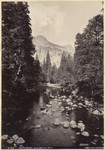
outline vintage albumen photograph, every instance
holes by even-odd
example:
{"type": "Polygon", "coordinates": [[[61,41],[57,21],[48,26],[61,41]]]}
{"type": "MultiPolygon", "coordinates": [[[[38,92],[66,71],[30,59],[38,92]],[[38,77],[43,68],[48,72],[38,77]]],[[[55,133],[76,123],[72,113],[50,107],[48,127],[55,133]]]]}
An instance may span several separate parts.
{"type": "Polygon", "coordinates": [[[25,1],[2,1],[1,3],[2,39],[2,138],[1,136],[2,144],[2,149],[81,149],[104,149],[104,103],[103,92],[104,88],[103,79],[103,70],[104,32],[103,28],[104,10],[104,2],[100,0],[101,1],[25,1]]]}

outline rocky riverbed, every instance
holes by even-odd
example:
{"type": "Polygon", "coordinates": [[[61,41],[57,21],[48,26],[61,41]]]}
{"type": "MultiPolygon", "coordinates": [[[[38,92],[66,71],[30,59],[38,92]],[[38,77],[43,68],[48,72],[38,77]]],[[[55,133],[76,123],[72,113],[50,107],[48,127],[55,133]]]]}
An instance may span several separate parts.
{"type": "MultiPolygon", "coordinates": [[[[45,92],[41,93],[39,98],[35,97],[35,100],[33,104],[32,108],[30,108],[29,113],[26,117],[21,127],[21,136],[24,138],[19,140],[18,132],[13,135],[3,138],[3,142],[7,144],[7,146],[11,146],[19,147],[19,146],[35,148],[41,147],[54,148],[82,148],[97,147],[102,148],[103,146],[103,108],[102,104],[97,103],[92,101],[92,100],[85,98],[81,96],[73,95],[73,94],[68,96],[60,94],[59,90],[54,87],[52,88],[48,88],[45,92]],[[14,143],[14,137],[16,137],[16,135],[18,136],[14,143]],[[7,143],[10,138],[12,142],[7,143]],[[18,140],[17,144],[16,140],[18,140]],[[19,143],[20,140],[20,145],[19,143]]],[[[3,137],[5,136],[7,135],[3,135],[3,137]]],[[[20,122],[22,121],[21,119],[20,122]]]]}

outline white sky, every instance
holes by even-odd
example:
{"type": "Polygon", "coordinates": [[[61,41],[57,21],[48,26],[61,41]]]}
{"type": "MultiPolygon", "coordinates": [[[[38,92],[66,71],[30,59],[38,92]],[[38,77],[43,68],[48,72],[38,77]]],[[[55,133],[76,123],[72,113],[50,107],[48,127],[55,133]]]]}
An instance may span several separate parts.
{"type": "Polygon", "coordinates": [[[46,37],[49,41],[62,46],[65,45],[70,45],[74,46],[75,38],[76,34],[83,31],[83,30],[86,26],[88,24],[88,20],[99,14],[101,9],[102,9],[102,4],[101,0],[96,2],[89,1],[91,2],[85,2],[87,1],[81,2],[83,1],[79,2],[56,2],[58,1],[52,2],[29,2],[29,7],[30,15],[32,27],[32,34],[33,36],[42,35],[46,37]]]}

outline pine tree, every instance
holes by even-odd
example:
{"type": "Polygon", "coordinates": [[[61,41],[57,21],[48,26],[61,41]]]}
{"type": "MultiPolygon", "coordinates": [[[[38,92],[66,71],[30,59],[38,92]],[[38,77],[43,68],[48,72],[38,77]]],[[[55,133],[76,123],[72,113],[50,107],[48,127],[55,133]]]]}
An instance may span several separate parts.
{"type": "MultiPolygon", "coordinates": [[[[2,7],[2,13],[3,15],[2,20],[3,26],[2,28],[3,38],[3,79],[3,86],[6,86],[6,82],[5,84],[4,82],[8,80],[8,84],[11,85],[18,86],[16,84],[20,83],[26,87],[28,83],[28,78],[24,75],[27,74],[29,75],[29,69],[31,72],[31,66],[33,62],[32,56],[31,55],[35,50],[35,49],[32,43],[31,30],[29,21],[30,21],[28,14],[29,13],[27,3],[24,3],[24,4],[21,2],[17,3],[11,2],[3,2],[2,7]],[[8,74],[10,78],[8,79],[8,74]],[[9,74],[8,72],[9,70],[9,74]]],[[[12,89],[13,86],[11,86],[12,89]]]]}
{"type": "Polygon", "coordinates": [[[24,94],[25,94],[31,90],[29,89],[34,89],[34,91],[37,90],[39,79],[40,81],[40,65],[38,61],[36,62],[32,56],[35,52],[35,49],[33,44],[32,41],[31,31],[29,14],[28,7],[27,3],[23,2],[16,2],[18,3],[10,2],[3,2],[2,5],[2,82],[3,94],[2,92],[3,98],[3,108],[6,104],[14,107],[18,106],[17,103],[21,103],[24,98],[24,94]]]}
{"type": "Polygon", "coordinates": [[[27,90],[31,88],[32,88],[34,81],[36,82],[38,77],[40,73],[40,64],[37,62],[36,64],[32,56],[35,52],[35,50],[34,46],[32,42],[31,29],[30,24],[30,20],[29,15],[28,6],[26,2],[16,2],[18,3],[10,2],[3,2],[2,5],[2,15],[3,13],[2,20],[2,33],[3,41],[2,45],[3,49],[2,65],[3,73],[3,86],[4,88],[12,91],[15,87],[18,87],[18,85],[27,90]]]}
{"type": "Polygon", "coordinates": [[[54,63],[52,67],[51,68],[51,73],[50,82],[53,83],[57,83],[58,82],[58,78],[57,74],[58,70],[55,63],[54,63]]]}
{"type": "Polygon", "coordinates": [[[67,54],[64,52],[63,51],[62,56],[59,69],[58,70],[58,78],[60,83],[64,86],[70,86],[74,83],[74,79],[73,74],[74,73],[73,70],[73,61],[71,56],[69,55],[71,54],[67,54]]]}
{"type": "Polygon", "coordinates": [[[48,51],[46,58],[46,68],[48,71],[51,67],[51,64],[50,55],[48,51]]]}
{"type": "MultiPolygon", "coordinates": [[[[74,56],[75,64],[75,75],[77,82],[81,82],[83,81],[87,83],[88,83],[89,87],[90,90],[91,88],[91,92],[94,93],[96,88],[98,89],[102,89],[103,83],[103,17],[102,15],[98,15],[93,18],[94,19],[89,20],[89,22],[85,29],[83,33],[81,34],[78,33],[76,37],[75,47],[76,51],[74,56]]],[[[102,92],[102,90],[97,90],[100,91],[102,92]]]]}
{"type": "Polygon", "coordinates": [[[60,67],[62,71],[63,72],[66,68],[66,53],[64,51],[62,54],[61,60],[60,67]]]}
{"type": "Polygon", "coordinates": [[[42,72],[42,82],[46,83],[47,81],[47,76],[46,63],[45,59],[44,58],[43,63],[41,68],[42,72]]]}
{"type": "Polygon", "coordinates": [[[51,61],[49,52],[48,51],[46,58],[46,68],[47,78],[47,82],[50,82],[51,74],[51,61]]]}

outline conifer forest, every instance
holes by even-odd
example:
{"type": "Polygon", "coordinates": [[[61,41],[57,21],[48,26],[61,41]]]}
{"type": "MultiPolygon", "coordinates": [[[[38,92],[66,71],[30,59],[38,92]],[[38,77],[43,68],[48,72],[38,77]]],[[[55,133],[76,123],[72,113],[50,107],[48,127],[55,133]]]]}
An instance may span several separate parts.
{"type": "MultiPolygon", "coordinates": [[[[104,53],[104,40],[103,9],[97,14],[89,18],[87,23],[83,28],[82,32],[76,31],[74,45],[74,47],[69,45],[61,46],[58,44],[54,44],[54,41],[50,42],[51,41],[50,37],[53,36],[55,41],[58,35],[54,35],[53,27],[57,29],[60,19],[56,20],[56,26],[53,25],[54,19],[50,20],[50,22],[48,17],[46,22],[52,27],[46,28],[48,27],[45,22],[46,18],[41,18],[41,13],[43,17],[47,10],[40,11],[40,18],[37,13],[33,16],[35,24],[32,24],[32,19],[30,14],[31,10],[29,2],[7,2],[2,2],[2,107],[2,149],[26,149],[30,148],[34,149],[41,148],[77,149],[90,148],[94,149],[96,148],[104,148],[104,99],[103,95],[104,85],[103,73],[104,53]],[[33,35],[33,27],[39,26],[38,21],[42,19],[40,22],[42,29],[41,35],[33,35]],[[44,31],[50,36],[45,36],[44,31]],[[53,35],[49,35],[49,31],[53,35]],[[73,49],[74,53],[72,54],[73,49]]],[[[46,2],[46,4],[42,3],[40,5],[40,9],[45,7],[50,11],[46,14],[50,16],[51,14],[56,15],[51,11],[53,7],[54,11],[62,9],[59,15],[65,10],[65,16],[62,15],[61,19],[62,21],[63,16],[65,20],[69,22],[66,17],[67,10],[63,9],[65,5],[57,7],[55,5],[56,2],[51,5],[46,2]]],[[[66,30],[66,26],[71,31],[75,30],[65,23],[66,24],[60,33],[66,30]]],[[[40,4],[34,2],[35,8],[40,4]]],[[[35,32],[38,33],[38,28],[35,28],[35,32]]],[[[63,33],[60,38],[63,39],[63,33]]],[[[34,8],[34,12],[38,12],[34,8]]],[[[61,5],[59,1],[58,5],[61,5]]],[[[70,1],[68,5],[71,5],[70,1]]],[[[77,26],[79,26],[79,20],[77,26]]]]}

